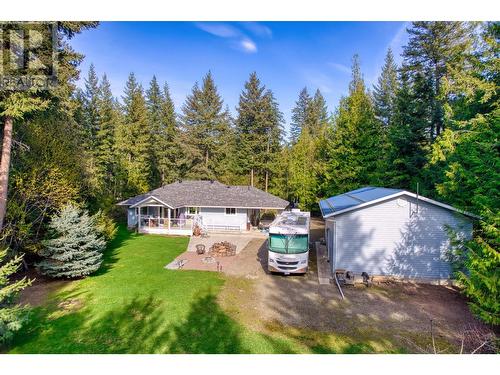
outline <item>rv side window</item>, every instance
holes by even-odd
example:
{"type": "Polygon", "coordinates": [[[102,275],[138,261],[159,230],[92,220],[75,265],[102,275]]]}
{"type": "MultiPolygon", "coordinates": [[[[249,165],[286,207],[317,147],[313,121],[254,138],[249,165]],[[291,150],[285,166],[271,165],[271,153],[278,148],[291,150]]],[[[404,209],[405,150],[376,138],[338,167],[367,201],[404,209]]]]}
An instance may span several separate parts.
{"type": "Polygon", "coordinates": [[[228,215],[236,215],[236,208],[226,208],[225,210],[225,214],[228,215]]]}

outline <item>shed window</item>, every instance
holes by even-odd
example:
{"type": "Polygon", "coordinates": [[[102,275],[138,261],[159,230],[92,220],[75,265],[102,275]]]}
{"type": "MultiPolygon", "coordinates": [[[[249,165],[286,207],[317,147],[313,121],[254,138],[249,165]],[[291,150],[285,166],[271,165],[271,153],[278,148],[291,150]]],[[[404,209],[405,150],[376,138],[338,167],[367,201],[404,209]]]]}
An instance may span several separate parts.
{"type": "Polygon", "coordinates": [[[236,215],[236,208],[226,208],[225,210],[225,214],[228,215],[236,215]]]}

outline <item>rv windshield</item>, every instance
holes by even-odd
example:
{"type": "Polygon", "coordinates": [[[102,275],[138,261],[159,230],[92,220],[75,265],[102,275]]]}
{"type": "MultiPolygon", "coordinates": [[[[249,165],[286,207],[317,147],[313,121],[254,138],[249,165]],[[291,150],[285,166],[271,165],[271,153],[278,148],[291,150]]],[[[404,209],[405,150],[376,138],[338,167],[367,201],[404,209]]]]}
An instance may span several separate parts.
{"type": "Polygon", "coordinates": [[[269,239],[269,247],[270,251],[281,253],[295,254],[307,252],[308,250],[308,235],[292,235],[274,234],[270,234],[269,239]]]}

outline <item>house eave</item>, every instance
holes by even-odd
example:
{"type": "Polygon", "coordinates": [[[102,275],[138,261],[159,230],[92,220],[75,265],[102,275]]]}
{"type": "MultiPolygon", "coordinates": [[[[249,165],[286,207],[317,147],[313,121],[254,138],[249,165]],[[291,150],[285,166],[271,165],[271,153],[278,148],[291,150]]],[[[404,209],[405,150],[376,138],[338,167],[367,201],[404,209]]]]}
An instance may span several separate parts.
{"type": "Polygon", "coordinates": [[[139,207],[142,203],[148,200],[153,199],[157,201],[159,203],[169,208],[174,209],[174,207],[162,201],[156,197],[154,196],[149,196],[134,204],[129,206],[131,208],[139,207]]]}

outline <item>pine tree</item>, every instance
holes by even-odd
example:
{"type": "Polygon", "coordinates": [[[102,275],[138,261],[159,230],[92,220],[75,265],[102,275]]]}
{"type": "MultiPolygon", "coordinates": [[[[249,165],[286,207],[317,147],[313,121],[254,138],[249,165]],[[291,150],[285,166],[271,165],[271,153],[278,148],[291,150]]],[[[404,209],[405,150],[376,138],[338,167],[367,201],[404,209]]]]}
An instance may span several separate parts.
{"type": "Polygon", "coordinates": [[[105,247],[105,241],[98,236],[96,226],[95,219],[86,212],[72,205],[68,205],[63,209],[59,215],[54,217],[49,225],[51,238],[45,241],[43,250],[40,254],[44,259],[36,265],[41,273],[48,276],[56,278],[75,278],[87,276],[98,270],[102,262],[102,252],[105,247]]]}
{"type": "MultiPolygon", "coordinates": [[[[84,30],[97,26],[97,22],[59,22],[56,31],[57,41],[56,50],[59,54],[57,63],[58,77],[64,77],[53,90],[39,90],[35,88],[26,91],[6,90],[0,90],[0,115],[4,123],[2,150],[0,165],[0,230],[2,230],[8,201],[8,186],[11,160],[12,138],[15,121],[23,121],[25,116],[45,109],[56,104],[65,110],[69,110],[70,105],[68,92],[72,92],[72,86],[78,75],[77,66],[83,57],[72,50],[67,40],[84,30]]],[[[7,33],[9,29],[18,30],[25,29],[26,34],[38,27],[42,33],[46,31],[47,22],[40,22],[35,25],[34,23],[6,23],[2,25],[3,31],[7,33]]],[[[8,51],[12,46],[12,38],[3,38],[1,50],[8,51]]],[[[33,64],[37,66],[35,72],[28,71],[26,75],[36,74],[40,76],[40,69],[45,69],[38,64],[33,64]]],[[[26,53],[30,52],[27,45],[20,40],[26,53]]],[[[5,64],[3,73],[8,76],[10,72],[4,70],[8,68],[5,64]]],[[[51,50],[44,56],[52,56],[52,45],[51,50]]],[[[50,67],[50,63],[46,65],[46,69],[50,67]]],[[[38,48],[36,44],[31,48],[38,48]]],[[[51,73],[46,71],[47,76],[51,73]]],[[[39,51],[36,56],[40,56],[39,51]]]]}
{"type": "Polygon", "coordinates": [[[426,117],[425,107],[421,105],[422,102],[416,97],[409,80],[408,74],[403,71],[400,75],[400,86],[397,92],[394,105],[394,112],[392,116],[391,122],[387,130],[388,149],[386,156],[386,184],[389,186],[414,190],[416,183],[422,181],[422,172],[427,159],[426,159],[428,143],[426,117]]]}
{"type": "Polygon", "coordinates": [[[85,147],[92,152],[95,148],[97,144],[97,134],[100,128],[99,104],[100,96],[99,81],[93,64],[90,64],[88,75],[84,82],[85,88],[83,92],[83,125],[85,133],[85,147]]]}
{"type": "Polygon", "coordinates": [[[406,71],[414,85],[415,92],[425,109],[428,137],[431,142],[444,130],[444,118],[445,104],[449,98],[443,95],[443,81],[449,78],[450,69],[463,69],[465,52],[471,48],[471,37],[472,31],[469,24],[462,22],[413,22],[412,27],[408,29],[409,37],[409,42],[404,48],[403,56],[404,60],[402,69],[406,71]]]}
{"type": "Polygon", "coordinates": [[[353,57],[352,78],[350,83],[348,96],[341,99],[339,107],[334,117],[334,123],[328,137],[326,155],[327,166],[324,189],[327,194],[334,195],[365,185],[380,183],[381,174],[381,152],[383,145],[381,125],[375,118],[371,99],[366,89],[361,73],[357,55],[353,57]]]}
{"type": "Polygon", "coordinates": [[[272,176],[277,175],[280,164],[277,160],[283,144],[283,135],[284,131],[283,126],[284,120],[283,115],[279,108],[278,104],[271,90],[267,90],[263,98],[264,104],[263,108],[264,118],[264,139],[265,149],[262,153],[262,166],[264,173],[264,190],[267,192],[270,186],[273,188],[272,176]]]}
{"type": "Polygon", "coordinates": [[[296,142],[302,131],[306,123],[310,106],[312,99],[309,94],[305,86],[301,91],[298,99],[295,104],[295,106],[292,110],[292,116],[290,126],[290,135],[289,140],[292,144],[296,142]]]}
{"type": "Polygon", "coordinates": [[[148,118],[151,135],[151,143],[150,148],[152,165],[152,169],[150,177],[150,186],[157,187],[161,184],[161,178],[159,168],[159,159],[161,151],[164,145],[163,144],[162,129],[163,131],[162,116],[164,98],[159,85],[155,76],[153,76],[149,88],[146,93],[146,100],[148,111],[148,118]]]}
{"type": "Polygon", "coordinates": [[[130,195],[144,193],[150,190],[150,184],[152,171],[151,148],[151,133],[148,118],[148,113],[142,87],[136,80],[135,75],[131,73],[126,84],[124,100],[124,119],[117,132],[117,148],[126,177],[127,184],[125,190],[125,195],[130,195]]]}
{"type": "Polygon", "coordinates": [[[185,157],[182,153],[182,149],[180,143],[180,138],[178,122],[174,104],[167,84],[165,84],[163,90],[163,101],[161,109],[162,126],[160,130],[158,143],[162,145],[161,146],[158,151],[158,169],[159,171],[161,184],[171,183],[180,177],[180,166],[181,160],[185,157]]]}
{"type": "Polygon", "coordinates": [[[391,126],[391,121],[395,111],[396,101],[396,97],[398,90],[398,85],[397,66],[394,61],[394,57],[391,48],[387,52],[387,53],[380,77],[378,79],[378,83],[374,87],[373,93],[375,114],[378,120],[382,122],[386,128],[391,126]]]}
{"type": "Polygon", "coordinates": [[[115,140],[116,132],[120,122],[120,113],[115,99],[111,91],[111,86],[106,75],[103,75],[99,89],[99,100],[98,104],[99,122],[99,128],[96,134],[96,143],[94,152],[95,158],[95,167],[101,199],[103,195],[111,196],[113,201],[117,194],[117,182],[118,166],[115,140]]]}
{"type": "Polygon", "coordinates": [[[16,298],[19,292],[31,284],[31,280],[29,280],[25,277],[19,280],[10,282],[9,278],[13,276],[21,267],[22,257],[18,256],[6,261],[7,257],[7,249],[0,250],[0,348],[13,338],[14,332],[19,330],[27,317],[25,309],[16,304],[16,298]]]}
{"type": "Polygon", "coordinates": [[[196,83],[182,108],[183,115],[181,120],[186,141],[184,151],[189,159],[190,165],[186,173],[187,178],[200,179],[216,179],[225,172],[225,162],[230,151],[226,146],[227,141],[231,137],[230,118],[229,112],[223,108],[223,101],[217,90],[211,72],[204,77],[201,89],[196,83]]]}
{"type": "Polygon", "coordinates": [[[473,40],[476,49],[459,57],[465,60],[467,68],[450,68],[449,79],[444,81],[443,96],[451,98],[446,108],[445,117],[445,129],[432,145],[429,164],[426,168],[429,179],[433,182],[437,197],[455,206],[468,211],[477,213],[481,216],[472,240],[458,241],[453,253],[459,259],[457,277],[463,286],[463,293],[469,297],[472,312],[485,322],[495,325],[500,324],[500,250],[500,195],[498,182],[500,178],[500,157],[498,150],[500,127],[500,100],[498,90],[500,82],[500,69],[498,64],[500,32],[499,23],[484,23],[481,31],[471,34],[480,40],[473,40]]]}
{"type": "Polygon", "coordinates": [[[238,115],[235,124],[235,128],[238,157],[237,169],[239,174],[249,176],[246,182],[253,186],[258,186],[267,191],[270,185],[270,175],[275,172],[275,154],[280,151],[283,131],[283,116],[279,109],[273,93],[262,84],[255,72],[252,72],[240,96],[237,109],[238,115]]]}
{"type": "Polygon", "coordinates": [[[325,99],[319,89],[317,89],[314,96],[310,101],[306,110],[305,127],[309,132],[313,138],[325,136],[324,135],[328,125],[329,118],[328,114],[328,110],[325,99]]]}
{"type": "Polygon", "coordinates": [[[314,209],[317,203],[318,183],[315,167],[316,163],[316,144],[315,140],[311,135],[309,131],[302,131],[296,143],[290,148],[289,152],[288,177],[287,182],[289,193],[288,197],[291,201],[299,204],[299,208],[303,210],[309,210],[314,209]]]}

